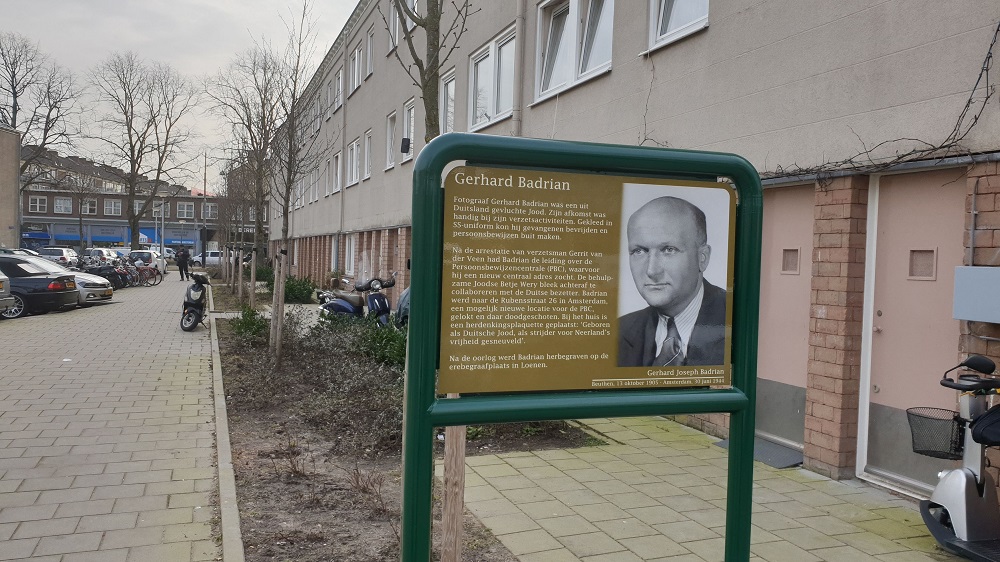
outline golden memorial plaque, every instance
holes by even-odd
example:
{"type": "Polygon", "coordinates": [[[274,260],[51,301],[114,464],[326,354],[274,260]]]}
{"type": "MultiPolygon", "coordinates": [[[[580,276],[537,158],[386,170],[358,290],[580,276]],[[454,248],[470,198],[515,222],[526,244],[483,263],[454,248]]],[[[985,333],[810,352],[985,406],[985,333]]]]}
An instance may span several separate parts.
{"type": "Polygon", "coordinates": [[[731,384],[732,301],[736,194],[729,184],[499,168],[461,167],[451,170],[445,180],[444,233],[439,394],[569,390],[727,386],[731,384]]]}

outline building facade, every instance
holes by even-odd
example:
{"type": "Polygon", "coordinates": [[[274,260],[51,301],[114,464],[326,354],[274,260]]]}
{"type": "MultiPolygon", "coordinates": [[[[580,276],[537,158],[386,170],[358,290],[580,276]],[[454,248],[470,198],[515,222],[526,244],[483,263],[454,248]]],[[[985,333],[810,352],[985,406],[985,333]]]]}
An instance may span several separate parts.
{"type": "MultiPolygon", "coordinates": [[[[611,0],[524,0],[517,2],[472,2],[475,12],[441,76],[441,130],[730,152],[746,157],[765,179],[757,428],[762,437],[803,449],[806,467],[837,478],[861,477],[909,490],[927,490],[944,464],[911,453],[905,409],[911,406],[955,406],[955,396],[937,386],[938,375],[968,352],[1000,358],[999,324],[952,318],[955,266],[1000,266],[1000,114],[989,69],[1000,21],[1000,5],[984,0],[948,4],[926,0],[858,0],[845,2],[717,0],[615,2],[611,0]]],[[[405,22],[393,17],[389,0],[361,0],[306,90],[316,131],[334,145],[305,179],[289,222],[293,271],[326,282],[333,270],[357,277],[403,271],[409,257],[412,161],[425,143],[423,99],[403,69],[410,57],[399,36],[405,22]],[[400,152],[402,138],[411,139],[408,153],[400,152]]],[[[689,422],[719,435],[727,431],[726,415],[692,416],[689,422]]],[[[272,212],[271,233],[280,233],[280,214],[272,212]]]]}
{"type": "MultiPolygon", "coordinates": [[[[20,246],[32,248],[51,245],[81,247],[130,247],[131,233],[128,218],[128,198],[120,179],[125,172],[76,156],[64,156],[52,151],[47,151],[28,168],[21,180],[29,186],[20,195],[21,216],[20,246]]],[[[176,246],[184,246],[201,251],[205,242],[213,239],[220,230],[219,202],[215,196],[192,195],[191,191],[180,186],[161,185],[148,211],[140,218],[140,244],[176,246]]],[[[140,210],[149,191],[132,201],[135,211],[140,210]]]]}

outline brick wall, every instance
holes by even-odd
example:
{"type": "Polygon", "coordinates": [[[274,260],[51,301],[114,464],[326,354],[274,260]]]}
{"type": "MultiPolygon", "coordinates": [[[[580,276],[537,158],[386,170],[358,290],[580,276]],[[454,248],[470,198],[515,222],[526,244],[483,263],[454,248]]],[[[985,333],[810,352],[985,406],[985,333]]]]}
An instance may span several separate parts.
{"type": "Polygon", "coordinates": [[[804,466],[836,479],[853,477],[856,451],[860,369],[862,312],[863,308],[868,176],[851,176],[818,184],[815,195],[809,344],[804,441],[804,466]]]}

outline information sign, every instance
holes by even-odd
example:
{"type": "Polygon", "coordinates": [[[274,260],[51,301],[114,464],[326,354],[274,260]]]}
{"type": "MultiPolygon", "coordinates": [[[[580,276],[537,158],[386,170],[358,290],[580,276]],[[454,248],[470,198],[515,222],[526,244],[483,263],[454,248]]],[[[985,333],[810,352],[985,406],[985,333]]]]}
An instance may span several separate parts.
{"type": "Polygon", "coordinates": [[[729,184],[502,168],[457,167],[445,177],[440,366],[439,393],[467,393],[730,385],[735,192],[729,184]]]}

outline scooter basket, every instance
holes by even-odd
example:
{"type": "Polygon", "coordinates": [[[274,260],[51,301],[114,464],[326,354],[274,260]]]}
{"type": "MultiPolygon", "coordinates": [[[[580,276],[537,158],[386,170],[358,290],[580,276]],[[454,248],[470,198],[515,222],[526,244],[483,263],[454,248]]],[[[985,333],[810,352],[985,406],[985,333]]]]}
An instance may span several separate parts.
{"type": "Polygon", "coordinates": [[[955,411],[944,409],[925,407],[907,408],[907,416],[911,431],[912,447],[915,453],[940,459],[957,460],[962,458],[963,448],[962,438],[964,429],[962,420],[955,411]]]}

